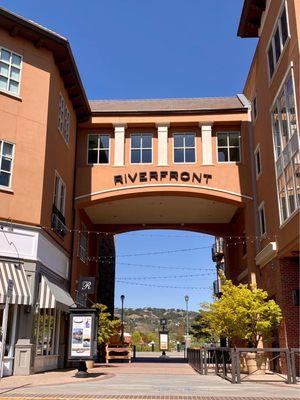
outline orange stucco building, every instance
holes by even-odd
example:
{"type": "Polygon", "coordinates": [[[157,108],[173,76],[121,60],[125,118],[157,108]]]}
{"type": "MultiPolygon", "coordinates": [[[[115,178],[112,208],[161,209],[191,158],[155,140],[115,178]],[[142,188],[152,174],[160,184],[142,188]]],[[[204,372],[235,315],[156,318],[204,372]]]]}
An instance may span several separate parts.
{"type": "Polygon", "coordinates": [[[41,26],[0,8],[0,222],[0,304],[5,302],[7,281],[11,279],[15,282],[10,303],[4,374],[24,374],[63,366],[66,360],[66,313],[69,307],[83,301],[79,294],[81,278],[95,277],[95,289],[90,299],[105,303],[113,311],[114,291],[114,234],[132,230],[158,228],[191,230],[217,236],[214,258],[220,255],[227,276],[235,282],[254,283],[263,288],[282,306],[284,317],[274,345],[284,347],[299,347],[299,233],[298,224],[300,200],[299,141],[299,1],[245,1],[238,30],[239,37],[259,37],[257,47],[243,93],[232,97],[183,99],[87,101],[68,40],[41,26]]]}

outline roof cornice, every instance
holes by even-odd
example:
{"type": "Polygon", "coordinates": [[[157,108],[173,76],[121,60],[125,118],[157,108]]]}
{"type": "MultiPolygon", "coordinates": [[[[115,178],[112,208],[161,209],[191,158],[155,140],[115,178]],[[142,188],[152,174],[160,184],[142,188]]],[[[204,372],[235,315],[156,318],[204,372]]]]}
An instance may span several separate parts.
{"type": "Polygon", "coordinates": [[[32,21],[26,19],[1,7],[0,8],[0,27],[5,30],[8,31],[11,36],[20,36],[30,41],[38,48],[42,47],[46,48],[52,52],[56,63],[73,106],[79,121],[86,120],[90,114],[90,108],[74,57],[68,40],[62,36],[32,21]]]}

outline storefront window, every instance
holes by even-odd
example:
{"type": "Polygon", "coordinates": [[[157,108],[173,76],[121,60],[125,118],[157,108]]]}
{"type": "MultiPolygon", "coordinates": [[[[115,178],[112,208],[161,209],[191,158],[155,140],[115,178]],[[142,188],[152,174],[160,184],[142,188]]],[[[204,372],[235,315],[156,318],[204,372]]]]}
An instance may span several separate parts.
{"type": "Polygon", "coordinates": [[[57,346],[58,335],[59,329],[59,310],[53,309],[40,309],[37,314],[35,327],[36,345],[36,355],[39,356],[45,355],[55,354],[57,346]]]}

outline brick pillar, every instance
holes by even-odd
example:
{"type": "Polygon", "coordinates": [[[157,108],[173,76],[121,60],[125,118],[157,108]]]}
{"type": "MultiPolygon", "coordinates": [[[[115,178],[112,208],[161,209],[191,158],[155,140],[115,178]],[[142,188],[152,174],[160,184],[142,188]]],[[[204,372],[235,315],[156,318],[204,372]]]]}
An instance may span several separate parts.
{"type": "Polygon", "coordinates": [[[99,278],[97,298],[97,302],[106,305],[108,309],[112,316],[114,315],[114,304],[115,282],[115,250],[114,235],[107,235],[99,240],[99,278]]]}
{"type": "Polygon", "coordinates": [[[285,330],[286,339],[286,343],[281,343],[281,346],[286,345],[289,347],[300,348],[299,331],[299,306],[294,304],[293,292],[299,288],[299,258],[283,258],[279,260],[280,273],[282,290],[280,301],[280,305],[282,309],[283,313],[284,320],[283,322],[285,330]]]}

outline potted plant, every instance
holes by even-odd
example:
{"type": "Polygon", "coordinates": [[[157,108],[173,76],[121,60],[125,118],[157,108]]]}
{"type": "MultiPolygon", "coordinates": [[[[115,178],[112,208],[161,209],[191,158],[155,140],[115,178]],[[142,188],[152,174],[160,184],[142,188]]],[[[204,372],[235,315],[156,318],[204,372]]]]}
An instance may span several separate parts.
{"type": "MultiPolygon", "coordinates": [[[[205,326],[204,331],[215,334],[221,337],[226,337],[234,343],[235,340],[242,340],[246,342],[250,348],[258,349],[258,343],[267,342],[271,339],[272,330],[279,325],[282,318],[281,310],[274,300],[268,300],[268,293],[263,290],[243,284],[235,285],[229,280],[223,279],[222,290],[222,296],[212,303],[204,305],[201,311],[205,326]]],[[[255,371],[264,372],[266,365],[266,358],[264,353],[254,352],[248,352],[245,357],[245,361],[248,369],[248,373],[254,373],[255,371]]]]}
{"type": "MultiPolygon", "coordinates": [[[[98,334],[97,338],[98,344],[100,348],[109,341],[109,339],[119,331],[120,323],[120,319],[112,319],[111,314],[107,310],[107,306],[97,303],[93,307],[98,309],[98,334]]],[[[85,362],[88,369],[94,368],[94,360],[90,360],[85,362]]]]}

